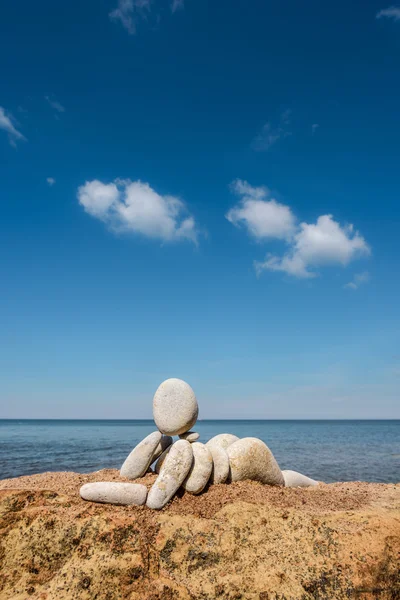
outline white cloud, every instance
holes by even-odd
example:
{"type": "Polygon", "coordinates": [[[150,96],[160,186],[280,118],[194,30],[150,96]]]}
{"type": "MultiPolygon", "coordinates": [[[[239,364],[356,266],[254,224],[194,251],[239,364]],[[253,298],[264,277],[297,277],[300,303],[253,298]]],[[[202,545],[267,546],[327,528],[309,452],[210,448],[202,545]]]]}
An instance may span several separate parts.
{"type": "Polygon", "coordinates": [[[138,18],[142,18],[146,16],[146,12],[150,11],[151,0],[118,0],[118,7],[112,11],[109,15],[112,20],[121,22],[122,26],[132,35],[136,33],[136,22],[138,18]]]}
{"type": "MultiPolygon", "coordinates": [[[[290,207],[271,198],[270,191],[265,186],[253,187],[246,181],[236,180],[231,185],[232,192],[241,197],[241,201],[227,212],[226,217],[234,226],[244,225],[250,235],[258,241],[272,239],[281,239],[287,243],[288,249],[282,256],[268,254],[265,261],[255,261],[255,267],[258,274],[266,270],[283,272],[298,278],[312,278],[318,275],[318,267],[333,265],[346,266],[355,259],[370,255],[371,251],[364,238],[354,229],[353,225],[342,225],[334,220],[332,215],[320,215],[315,224],[298,223],[290,207]]],[[[362,281],[364,275],[355,282],[359,285],[362,281]]]]}
{"type": "Polygon", "coordinates": [[[278,202],[270,196],[268,188],[262,186],[258,187],[253,187],[245,181],[237,180],[231,184],[231,190],[237,195],[241,197],[241,201],[227,212],[226,217],[232,224],[237,226],[244,225],[250,234],[257,239],[273,238],[282,239],[289,239],[295,230],[295,218],[289,207],[278,202]]]}
{"type": "Polygon", "coordinates": [[[171,5],[171,9],[172,13],[176,12],[176,11],[184,8],[184,0],[173,0],[172,4],[171,5]]]}
{"type": "Polygon", "coordinates": [[[267,151],[278,141],[292,135],[291,131],[289,130],[291,114],[291,110],[287,110],[281,114],[279,125],[274,126],[271,122],[267,122],[262,128],[258,135],[253,140],[251,145],[253,150],[258,151],[267,151]]]}
{"type": "Polygon", "coordinates": [[[50,187],[54,185],[56,182],[57,181],[53,178],[51,177],[47,177],[49,178],[46,178],[46,180],[48,184],[50,187]]]}
{"type": "Polygon", "coordinates": [[[56,100],[49,97],[50,96],[45,96],[46,101],[48,102],[50,106],[58,112],[61,113],[65,112],[65,109],[63,105],[56,100]]]}
{"type": "Polygon", "coordinates": [[[394,20],[395,21],[400,21],[400,7],[392,6],[391,7],[379,11],[376,16],[377,19],[384,18],[390,18],[394,20]]]}
{"type": "Polygon", "coordinates": [[[9,141],[11,145],[15,147],[17,141],[22,140],[26,140],[26,139],[21,132],[17,130],[12,121],[13,121],[12,115],[6,113],[5,109],[0,106],[0,129],[4,130],[8,135],[9,141]]]}
{"type": "Polygon", "coordinates": [[[350,225],[341,226],[338,222],[334,221],[332,215],[323,215],[317,218],[316,224],[301,223],[297,232],[291,241],[289,250],[281,257],[268,255],[265,261],[256,263],[256,269],[259,274],[262,270],[281,271],[299,278],[313,278],[318,274],[314,269],[322,266],[335,265],[347,266],[350,262],[362,256],[370,255],[370,249],[362,236],[350,225]]]}
{"type": "Polygon", "coordinates": [[[353,280],[350,282],[344,285],[344,288],[347,289],[357,290],[360,286],[361,285],[369,282],[370,280],[370,276],[368,272],[364,272],[356,274],[355,273],[353,280]]]}
{"type": "Polygon", "coordinates": [[[145,236],[167,242],[171,241],[188,240],[197,243],[198,233],[194,218],[188,214],[185,204],[179,199],[170,195],[161,196],[146,182],[116,179],[113,183],[105,184],[97,180],[87,182],[78,189],[78,200],[88,214],[105,222],[108,226],[117,231],[124,231],[141,234],[145,236]]]}

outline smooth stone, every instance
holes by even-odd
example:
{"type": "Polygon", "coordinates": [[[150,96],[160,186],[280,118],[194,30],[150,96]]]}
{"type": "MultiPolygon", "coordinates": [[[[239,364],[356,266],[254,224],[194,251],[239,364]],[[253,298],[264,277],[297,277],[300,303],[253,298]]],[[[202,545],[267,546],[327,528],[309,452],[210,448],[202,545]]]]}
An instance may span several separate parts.
{"type": "Polygon", "coordinates": [[[215,436],[208,441],[207,444],[208,447],[219,446],[226,450],[230,445],[239,440],[239,437],[232,434],[227,433],[223,433],[215,436]]]}
{"type": "Polygon", "coordinates": [[[173,439],[171,436],[163,435],[160,442],[157,447],[154,453],[152,458],[152,462],[153,462],[158,459],[165,450],[173,443],[173,439]]]}
{"type": "Polygon", "coordinates": [[[163,464],[168,454],[172,447],[172,445],[168,447],[167,447],[165,451],[160,456],[155,464],[155,465],[154,469],[155,473],[159,474],[161,470],[163,464]]]}
{"type": "Polygon", "coordinates": [[[179,438],[184,439],[190,442],[191,443],[195,442],[200,438],[200,434],[197,432],[191,431],[189,431],[179,435],[179,438]]]}
{"type": "Polygon", "coordinates": [[[193,463],[186,479],[183,484],[183,488],[188,492],[194,494],[199,494],[206,486],[210,478],[213,467],[213,459],[210,451],[207,446],[199,442],[193,442],[191,445],[193,453],[193,463]]]}
{"type": "Polygon", "coordinates": [[[290,470],[283,470],[282,472],[284,479],[286,487],[313,487],[318,486],[318,481],[312,479],[298,472],[290,470]]]}
{"type": "Polygon", "coordinates": [[[149,508],[156,509],[162,509],[174,495],[184,482],[191,468],[193,461],[193,453],[192,446],[187,440],[177,440],[170,448],[158,477],[149,491],[146,504],[149,508]]]}
{"type": "Polygon", "coordinates": [[[186,432],[190,430],[196,422],[198,415],[198,404],[194,393],[191,387],[185,382],[179,379],[172,378],[165,381],[161,384],[154,395],[153,404],[153,415],[157,428],[163,433],[167,435],[178,435],[186,432]]]}
{"type": "Polygon", "coordinates": [[[212,455],[213,463],[213,467],[212,472],[210,478],[210,483],[215,484],[224,483],[228,479],[229,473],[229,461],[227,453],[222,447],[217,445],[213,446],[206,445],[212,455]]]}
{"type": "Polygon", "coordinates": [[[230,468],[230,481],[254,480],[271,485],[285,485],[284,478],[280,469],[271,451],[263,441],[256,438],[248,437],[236,441],[226,449],[229,458],[230,468]]]}
{"type": "Polygon", "coordinates": [[[129,479],[136,479],[142,477],[146,472],[152,461],[154,453],[162,438],[162,434],[158,431],[157,431],[150,434],[135,447],[126,459],[120,470],[120,475],[129,479]]]}
{"type": "Polygon", "coordinates": [[[147,487],[141,484],[114,482],[95,482],[84,484],[80,489],[80,494],[83,499],[89,501],[101,503],[105,503],[119,505],[141,505],[145,504],[147,495],[147,487]]]}

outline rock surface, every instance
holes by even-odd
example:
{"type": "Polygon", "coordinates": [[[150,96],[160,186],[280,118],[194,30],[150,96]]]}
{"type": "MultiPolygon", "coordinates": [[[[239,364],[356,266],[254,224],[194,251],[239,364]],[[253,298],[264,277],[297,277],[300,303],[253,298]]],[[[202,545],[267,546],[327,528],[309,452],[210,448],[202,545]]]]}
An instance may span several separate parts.
{"type": "Polygon", "coordinates": [[[190,442],[191,443],[196,441],[200,438],[200,434],[197,432],[192,431],[188,431],[188,432],[181,434],[178,436],[182,439],[184,439],[190,442]]]}
{"type": "Polygon", "coordinates": [[[140,506],[146,503],[147,490],[146,486],[140,484],[117,482],[94,482],[85,484],[80,489],[80,496],[85,500],[93,502],[120,505],[135,505],[140,506]]]}
{"type": "Polygon", "coordinates": [[[289,470],[283,470],[282,473],[286,487],[314,487],[318,485],[318,481],[315,480],[295,471],[289,470]]]}
{"type": "MultiPolygon", "coordinates": [[[[79,488],[86,483],[105,480],[119,481],[119,471],[104,470],[93,474],[49,473],[0,481],[0,600],[184,600],[377,600],[396,600],[400,593],[400,485],[358,483],[330,484],[307,489],[280,488],[249,481],[210,487],[205,494],[177,496],[161,513],[142,507],[85,503],[79,496],[79,488]]],[[[147,475],[142,481],[149,488],[155,479],[155,475],[147,475]]]]}
{"type": "Polygon", "coordinates": [[[173,438],[170,436],[166,435],[162,435],[161,439],[155,450],[152,458],[152,462],[156,461],[161,455],[173,442],[173,438]]]}
{"type": "Polygon", "coordinates": [[[161,470],[163,464],[168,454],[172,447],[172,445],[166,448],[166,449],[161,455],[156,462],[154,468],[154,472],[157,474],[159,474],[161,470]]]}
{"type": "Polygon", "coordinates": [[[229,459],[227,453],[221,446],[217,445],[213,446],[214,445],[209,446],[206,444],[211,453],[213,461],[213,467],[210,479],[210,483],[215,484],[223,483],[227,481],[229,474],[229,459]]]}
{"type": "Polygon", "coordinates": [[[226,450],[230,445],[239,440],[239,437],[232,434],[227,433],[223,433],[215,436],[208,441],[207,444],[208,447],[213,447],[217,446],[221,447],[226,450]]]}
{"type": "Polygon", "coordinates": [[[166,457],[159,474],[148,494],[146,505],[150,508],[158,510],[164,507],[182,485],[188,474],[192,465],[193,459],[193,453],[192,446],[187,440],[179,440],[172,445],[166,457]]]}
{"type": "Polygon", "coordinates": [[[157,431],[150,434],[133,449],[123,464],[120,471],[121,476],[130,479],[136,479],[142,477],[146,472],[152,462],[154,453],[162,437],[161,432],[157,431]]]}
{"type": "Polygon", "coordinates": [[[204,444],[197,442],[193,442],[191,445],[193,452],[193,463],[188,475],[183,484],[183,488],[189,493],[198,494],[205,488],[210,478],[213,467],[213,460],[211,452],[204,444]]]}
{"type": "Polygon", "coordinates": [[[247,437],[237,441],[228,447],[226,451],[228,455],[230,467],[230,477],[231,481],[253,480],[272,485],[285,485],[282,473],[273,455],[265,443],[257,438],[247,437]]]}
{"type": "Polygon", "coordinates": [[[196,422],[198,415],[198,404],[194,393],[191,387],[185,382],[179,379],[172,378],[165,381],[161,384],[154,395],[153,404],[153,414],[154,420],[159,430],[166,435],[178,435],[186,432],[190,430],[196,422]]]}

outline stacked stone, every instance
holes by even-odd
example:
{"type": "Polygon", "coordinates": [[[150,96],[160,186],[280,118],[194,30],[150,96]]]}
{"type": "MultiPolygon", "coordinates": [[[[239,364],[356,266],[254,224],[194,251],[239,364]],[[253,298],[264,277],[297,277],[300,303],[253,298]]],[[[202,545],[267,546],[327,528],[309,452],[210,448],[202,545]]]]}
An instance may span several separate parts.
{"type": "Polygon", "coordinates": [[[140,479],[147,473],[153,463],[158,476],[148,493],[146,486],[139,483],[100,482],[85,484],[80,491],[81,497],[88,501],[125,505],[142,505],[146,503],[149,508],[161,509],[169,502],[181,487],[188,493],[199,494],[206,488],[207,484],[220,484],[228,481],[255,480],[265,484],[290,487],[308,487],[317,485],[317,482],[294,471],[281,471],[272,453],[263,441],[250,437],[240,439],[234,435],[227,433],[217,435],[204,444],[199,441],[199,433],[191,430],[197,421],[198,413],[198,404],[192,388],[184,381],[177,379],[168,379],[159,386],[153,400],[153,417],[158,430],[150,434],[133,449],[122,465],[119,475],[130,480],[140,479]],[[174,443],[172,436],[180,436],[174,443]]]}

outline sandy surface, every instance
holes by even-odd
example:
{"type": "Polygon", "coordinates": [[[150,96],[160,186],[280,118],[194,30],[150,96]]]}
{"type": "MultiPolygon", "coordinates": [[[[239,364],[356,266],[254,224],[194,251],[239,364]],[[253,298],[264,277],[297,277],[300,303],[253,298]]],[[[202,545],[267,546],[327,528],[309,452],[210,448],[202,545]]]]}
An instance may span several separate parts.
{"type": "MultiPolygon", "coordinates": [[[[159,600],[257,599],[292,600],[351,598],[400,600],[400,484],[337,483],[308,489],[282,489],[247,481],[226,485],[210,486],[200,497],[183,493],[158,513],[143,507],[116,507],[85,502],[79,498],[79,486],[90,481],[121,481],[118,471],[105,470],[90,474],[49,473],[0,481],[0,600],[38,599],[159,600]]],[[[139,481],[150,487],[156,476],[149,474],[139,481]]]]}

